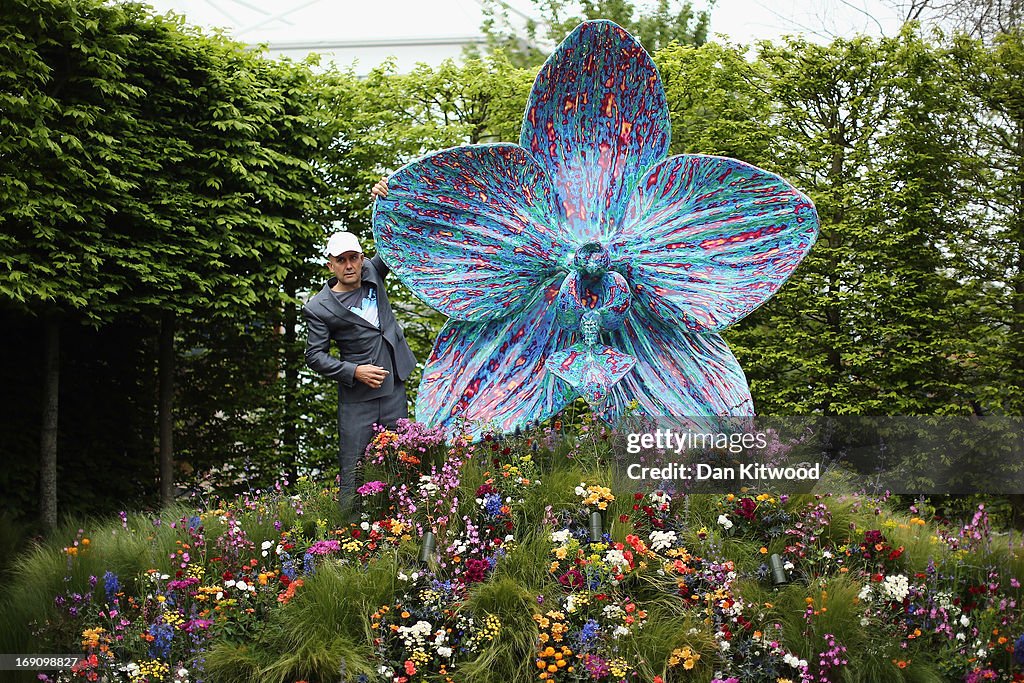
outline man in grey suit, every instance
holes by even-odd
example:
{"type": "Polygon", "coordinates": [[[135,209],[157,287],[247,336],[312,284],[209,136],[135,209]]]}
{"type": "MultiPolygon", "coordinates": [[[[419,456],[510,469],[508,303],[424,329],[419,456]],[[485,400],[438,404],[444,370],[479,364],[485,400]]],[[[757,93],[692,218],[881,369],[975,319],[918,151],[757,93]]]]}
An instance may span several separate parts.
{"type": "Polygon", "coordinates": [[[378,255],[366,260],[355,234],[340,231],[331,236],[326,246],[327,266],[332,275],[322,290],[310,299],[303,309],[308,333],[305,357],[308,367],[338,384],[338,410],[340,485],[340,502],[343,509],[352,510],[357,504],[355,490],[358,485],[359,462],[372,438],[374,424],[393,426],[399,418],[408,417],[407,400],[404,383],[414,368],[416,360],[392,311],[383,281],[390,270],[378,255]],[[329,352],[332,338],[339,349],[339,358],[334,358],[329,352]]]}

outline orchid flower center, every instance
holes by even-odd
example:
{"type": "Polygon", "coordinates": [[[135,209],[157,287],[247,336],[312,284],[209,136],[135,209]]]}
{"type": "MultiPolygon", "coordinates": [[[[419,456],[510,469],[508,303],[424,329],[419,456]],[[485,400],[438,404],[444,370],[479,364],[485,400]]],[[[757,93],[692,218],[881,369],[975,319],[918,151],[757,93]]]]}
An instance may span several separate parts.
{"type": "Polygon", "coordinates": [[[598,279],[609,270],[611,263],[610,255],[605,247],[597,242],[591,242],[583,245],[575,250],[573,259],[574,267],[588,279],[598,279]]]}

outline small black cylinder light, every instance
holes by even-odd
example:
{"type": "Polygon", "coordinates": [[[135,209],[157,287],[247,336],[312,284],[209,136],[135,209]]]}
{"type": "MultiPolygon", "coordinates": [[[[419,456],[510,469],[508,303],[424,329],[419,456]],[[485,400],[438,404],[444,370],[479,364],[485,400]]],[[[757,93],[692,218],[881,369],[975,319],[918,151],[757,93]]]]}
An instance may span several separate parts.
{"type": "Polygon", "coordinates": [[[777,553],[771,555],[769,559],[769,564],[773,585],[778,586],[783,585],[789,582],[788,576],[785,569],[781,556],[777,553]]]}
{"type": "Polygon", "coordinates": [[[601,512],[597,510],[591,510],[589,522],[590,530],[590,539],[591,543],[597,543],[601,542],[603,534],[603,525],[601,512]]]}
{"type": "Polygon", "coordinates": [[[428,531],[423,534],[419,558],[419,562],[424,565],[428,564],[433,554],[435,547],[435,536],[432,531],[428,531]]]}

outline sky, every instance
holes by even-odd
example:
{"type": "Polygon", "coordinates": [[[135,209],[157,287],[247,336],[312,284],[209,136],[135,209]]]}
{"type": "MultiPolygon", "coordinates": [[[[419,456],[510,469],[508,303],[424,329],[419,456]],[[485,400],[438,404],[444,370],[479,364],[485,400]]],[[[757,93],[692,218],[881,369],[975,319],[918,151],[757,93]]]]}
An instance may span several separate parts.
{"type": "MultiPolygon", "coordinates": [[[[402,71],[420,60],[436,66],[444,58],[460,54],[462,44],[480,39],[481,8],[478,0],[387,0],[380,2],[357,0],[146,0],[160,13],[172,10],[185,16],[187,21],[207,29],[219,27],[243,42],[269,44],[272,53],[301,58],[312,49],[331,57],[342,66],[355,62],[357,72],[364,73],[389,56],[395,56],[402,71]]],[[[746,43],[796,33],[823,42],[838,36],[895,34],[900,23],[893,9],[883,0],[717,0],[711,14],[711,34],[722,34],[734,43],[746,43]]],[[[529,15],[532,6],[529,0],[506,0],[513,9],[529,15]]],[[[693,0],[696,9],[705,7],[704,0],[693,0]]]]}

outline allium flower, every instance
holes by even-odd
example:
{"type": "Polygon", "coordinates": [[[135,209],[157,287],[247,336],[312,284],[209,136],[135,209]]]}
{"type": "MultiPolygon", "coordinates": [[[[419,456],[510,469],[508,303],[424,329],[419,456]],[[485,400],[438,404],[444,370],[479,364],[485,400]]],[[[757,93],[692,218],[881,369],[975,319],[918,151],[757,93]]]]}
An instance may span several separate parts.
{"type": "Polygon", "coordinates": [[[550,57],[535,79],[518,144],[475,145],[443,150],[405,166],[389,179],[390,193],[373,208],[377,251],[416,295],[450,318],[435,342],[418,393],[416,417],[432,426],[468,427],[478,436],[485,422],[506,433],[552,415],[580,394],[607,422],[616,423],[633,405],[641,416],[749,416],[754,411],[744,373],[718,332],[743,318],[773,295],[808,252],[817,234],[818,217],[810,200],[777,176],[733,159],[695,155],[668,156],[670,127],[666,96],[653,61],[634,38],[610,21],[591,21],[581,24],[550,57]]]}

